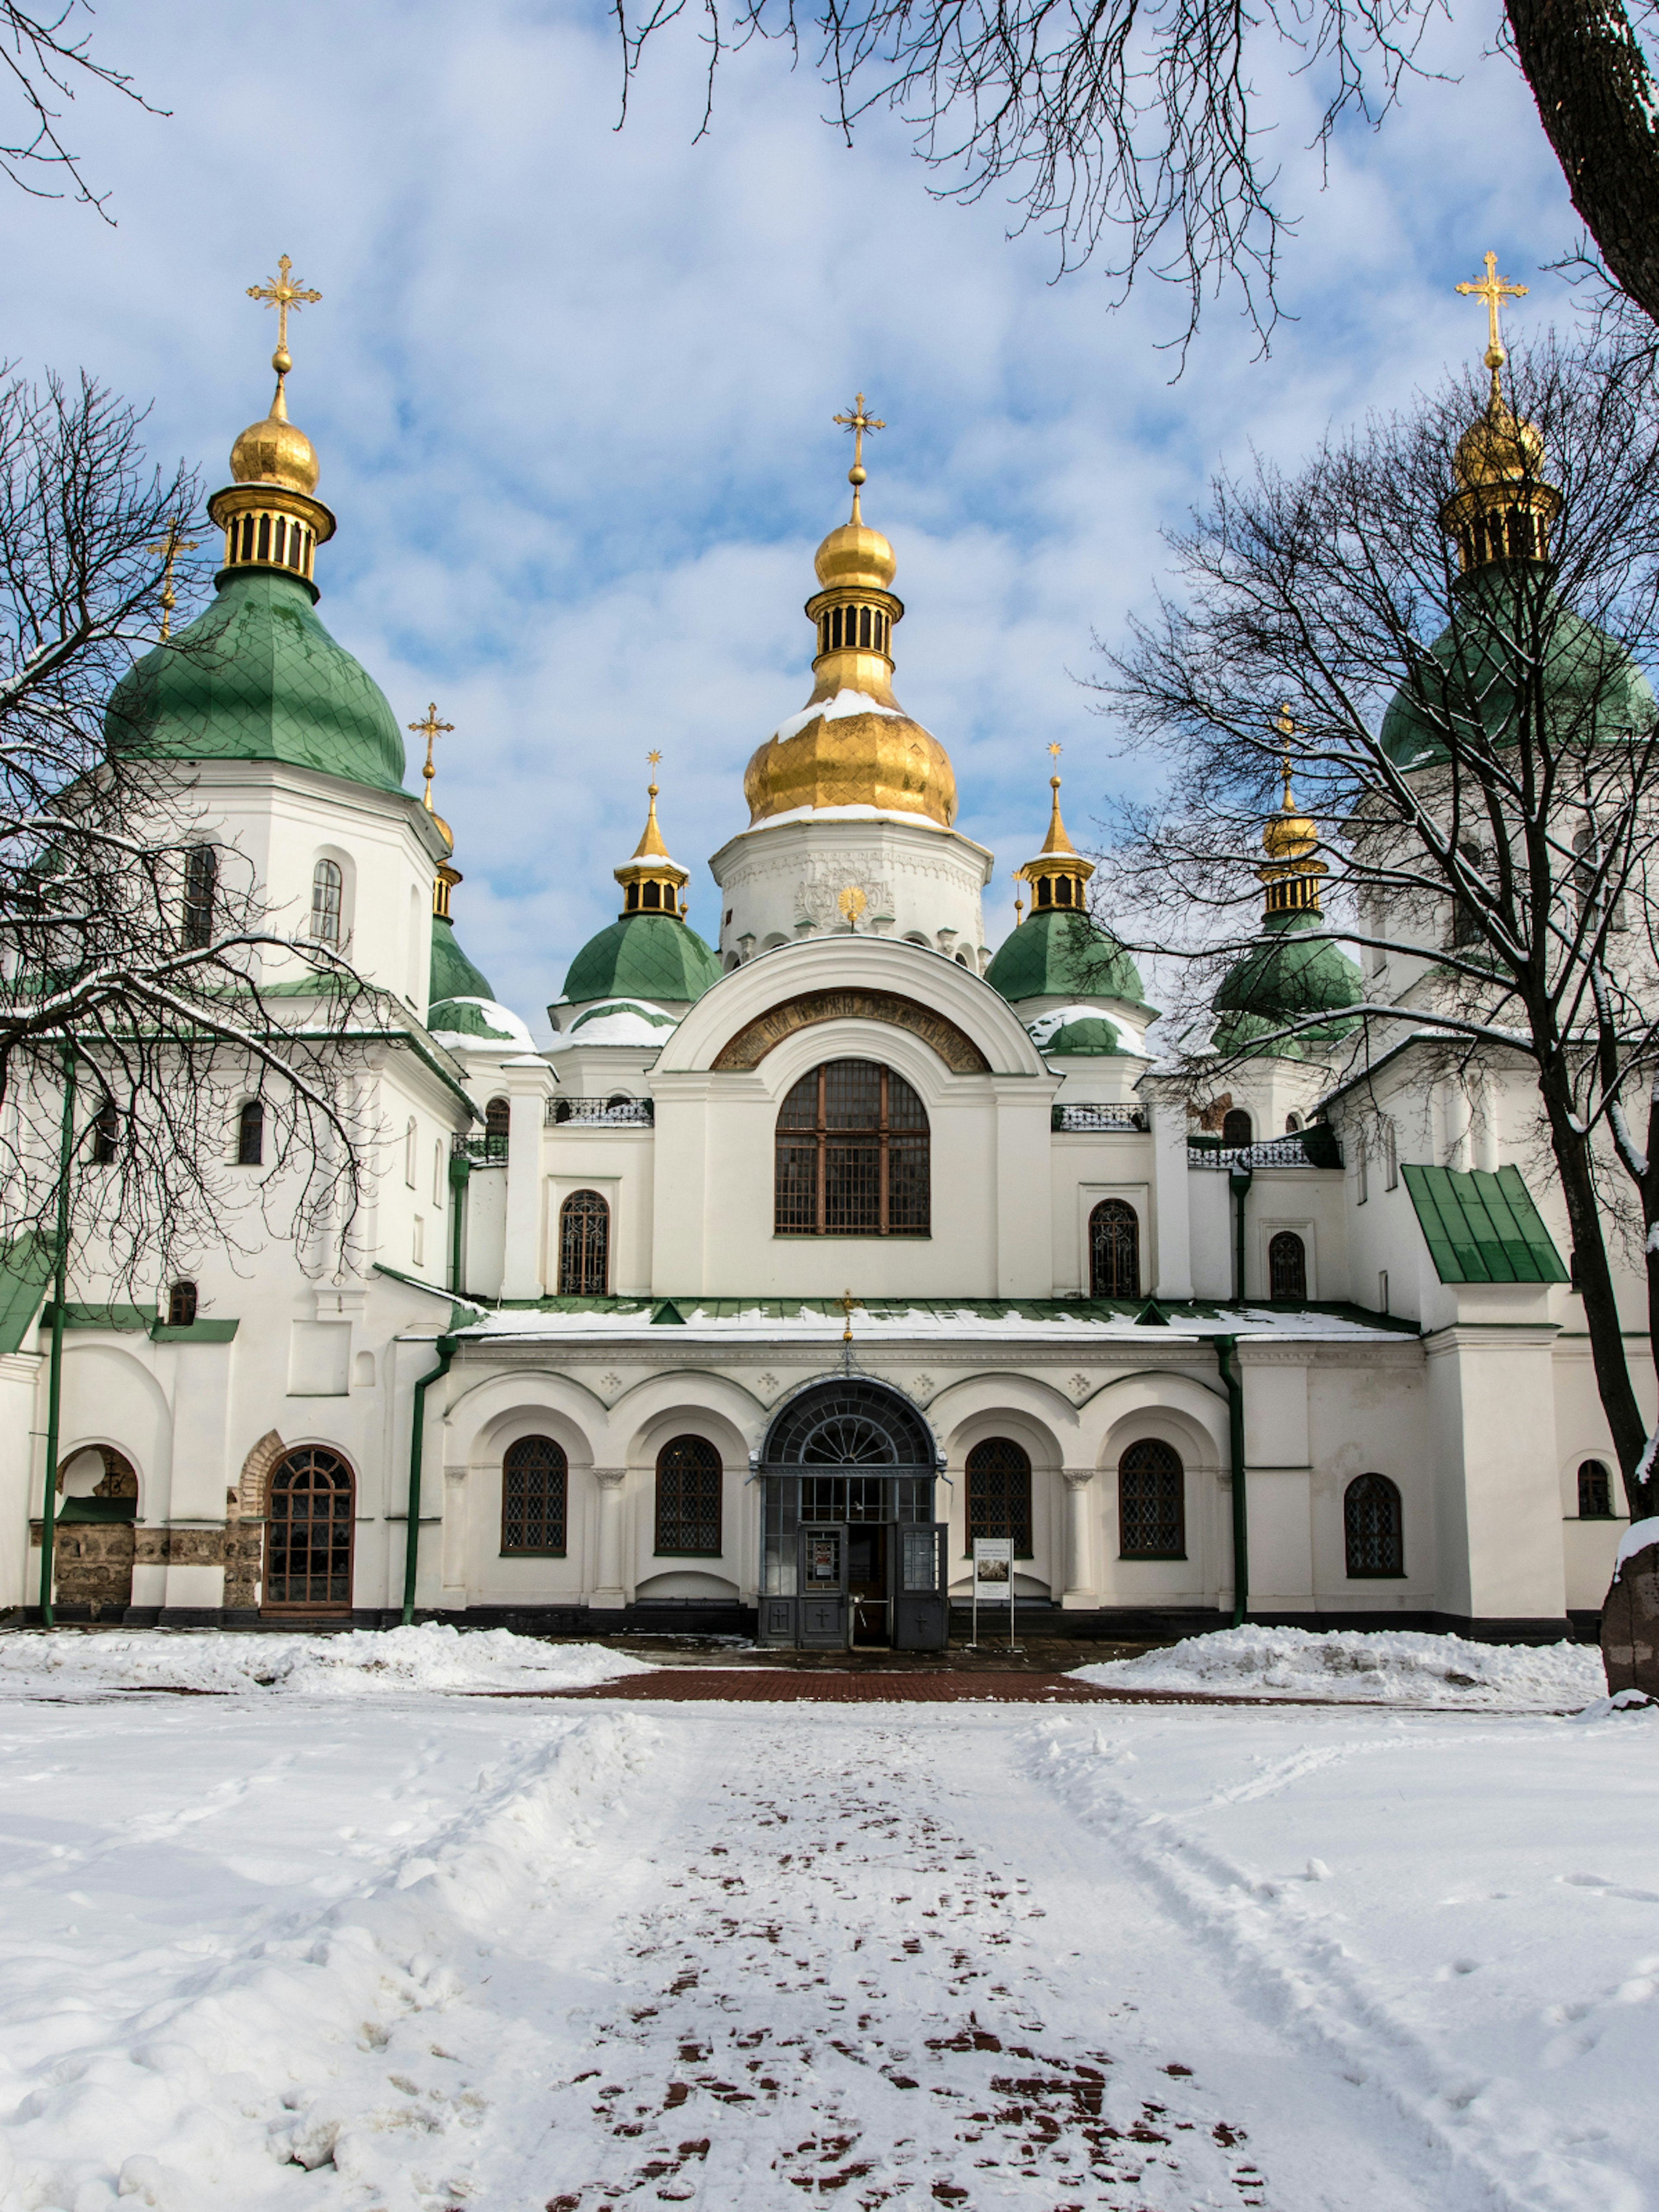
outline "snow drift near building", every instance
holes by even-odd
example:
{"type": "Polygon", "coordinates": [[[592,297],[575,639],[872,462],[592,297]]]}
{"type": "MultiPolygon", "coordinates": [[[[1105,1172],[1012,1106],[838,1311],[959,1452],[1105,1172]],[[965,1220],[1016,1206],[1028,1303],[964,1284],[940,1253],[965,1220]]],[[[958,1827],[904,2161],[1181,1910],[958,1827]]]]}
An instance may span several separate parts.
{"type": "Polygon", "coordinates": [[[1575,1708],[1605,1694],[1606,1683],[1599,1650],[1564,1642],[1547,1647],[1494,1646],[1447,1635],[1398,1631],[1325,1632],[1249,1626],[1190,1638],[1139,1658],[1074,1669],[1076,1678],[1108,1687],[1422,1704],[1575,1708]]]}

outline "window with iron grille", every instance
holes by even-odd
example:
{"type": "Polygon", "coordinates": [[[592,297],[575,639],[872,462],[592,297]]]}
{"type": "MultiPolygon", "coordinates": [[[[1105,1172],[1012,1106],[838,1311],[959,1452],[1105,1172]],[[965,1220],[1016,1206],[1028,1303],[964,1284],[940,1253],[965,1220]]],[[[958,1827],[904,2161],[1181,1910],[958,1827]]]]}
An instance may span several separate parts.
{"type": "Polygon", "coordinates": [[[975,1538],[1012,1539],[1015,1558],[1032,1558],[1031,1465],[1028,1453],[1013,1439],[998,1437],[985,1440],[970,1449],[966,1459],[969,1555],[975,1538]]]}
{"type": "Polygon", "coordinates": [[[187,1281],[173,1283],[169,1291],[167,1304],[167,1325],[171,1327],[191,1327],[197,1319],[198,1295],[196,1284],[187,1281]]]}
{"type": "Polygon", "coordinates": [[[1236,1108],[1227,1111],[1224,1116],[1221,1133],[1223,1146],[1230,1148],[1249,1146],[1253,1142],[1253,1122],[1249,1113],[1245,1109],[1236,1108]]]}
{"type": "Polygon", "coordinates": [[[1099,1298],[1133,1298],[1139,1295],[1139,1219],[1133,1206],[1119,1198],[1102,1200],[1092,1210],[1090,1218],[1091,1297],[1099,1298]]]}
{"type": "Polygon", "coordinates": [[[350,1608],[356,1476],[342,1455],[322,1447],[307,1447],[287,1454],[273,1471],[270,1480],[266,1559],[263,1603],[266,1610],[346,1612],[350,1608]]]}
{"type": "Polygon", "coordinates": [[[184,872],[183,940],[185,946],[196,949],[210,944],[213,936],[218,866],[216,851],[209,844],[193,847],[186,856],[184,872]]]}
{"type": "Polygon", "coordinates": [[[1390,1480],[1377,1473],[1366,1473],[1350,1483],[1345,1495],[1345,1528],[1347,1575],[1352,1578],[1404,1576],[1402,1506],[1400,1491],[1390,1480]]]}
{"type": "Polygon", "coordinates": [[[1276,1233],[1268,1243],[1270,1297],[1274,1299],[1305,1300],[1307,1294],[1306,1258],[1304,1240],[1297,1233],[1287,1231],[1276,1233]]]}
{"type": "Polygon", "coordinates": [[[1577,1473],[1578,1515],[1582,1518],[1611,1518],[1613,1514],[1612,1479],[1608,1469],[1604,1463],[1593,1460],[1589,1460],[1580,1464],[1577,1473]]]}
{"type": "Polygon", "coordinates": [[[510,1101],[504,1097],[495,1097],[488,1101],[485,1110],[485,1158],[505,1159],[507,1156],[510,1129],[510,1101]]]}
{"type": "Polygon", "coordinates": [[[558,1443],[542,1435],[520,1438],[508,1447],[503,1457],[501,1552],[564,1555],[567,1543],[568,1459],[558,1443]]]}
{"type": "Polygon", "coordinates": [[[313,872],[311,927],[312,937],[329,945],[338,946],[341,938],[343,873],[338,863],[326,858],[317,860],[313,872]]]}
{"type": "Polygon", "coordinates": [[[1121,1552],[1124,1558],[1185,1558],[1184,1471],[1179,1455],[1163,1440],[1148,1438],[1130,1444],[1119,1459],[1121,1552]]]}
{"type": "Polygon", "coordinates": [[[656,1464],[656,1528],[654,1550],[657,1555],[720,1556],[721,1550],[721,1504],[722,1468],[719,1453],[709,1441],[696,1435],[684,1435],[672,1439],[659,1453],[656,1464]]]}
{"type": "Polygon", "coordinates": [[[239,1111],[237,1139],[237,1164],[262,1164],[264,1113],[262,1101],[252,1100],[245,1103],[239,1111]]]}
{"type": "Polygon", "coordinates": [[[780,1235],[927,1235],[930,1233],[929,1124],[921,1100],[903,1078],[876,1062],[846,1060],[823,1064],[799,1079],[787,1096],[776,1121],[774,1230],[780,1235]]]}
{"type": "Polygon", "coordinates": [[[587,1189],[574,1192],[565,1199],[560,1210],[559,1294],[605,1296],[608,1284],[609,1204],[599,1193],[587,1189]]]}

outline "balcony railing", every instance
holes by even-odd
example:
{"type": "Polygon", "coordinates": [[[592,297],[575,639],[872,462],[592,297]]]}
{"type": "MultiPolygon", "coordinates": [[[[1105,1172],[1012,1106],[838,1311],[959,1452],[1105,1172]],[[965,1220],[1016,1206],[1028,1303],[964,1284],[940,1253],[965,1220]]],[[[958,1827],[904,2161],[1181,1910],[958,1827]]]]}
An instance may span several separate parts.
{"type": "Polygon", "coordinates": [[[465,1158],[473,1163],[505,1162],[507,1155],[507,1133],[504,1131],[491,1132],[455,1136],[452,1140],[452,1152],[454,1156],[465,1158]]]}
{"type": "Polygon", "coordinates": [[[1115,1132],[1143,1132],[1147,1125],[1144,1110],[1136,1106],[1125,1104],[1079,1103],[1068,1105],[1055,1104],[1052,1109],[1052,1128],[1054,1133],[1115,1132]]]}
{"type": "Polygon", "coordinates": [[[616,1096],[607,1098],[560,1096],[548,1100],[544,1117],[547,1127],[578,1124],[592,1127],[613,1127],[652,1126],[654,1120],[654,1101],[616,1096]]]}
{"type": "Polygon", "coordinates": [[[1271,1168],[1297,1168],[1342,1169],[1343,1150],[1334,1132],[1325,1124],[1315,1124],[1303,1130],[1243,1146],[1224,1146],[1188,1139],[1188,1167],[1227,1170],[1237,1167],[1255,1170],[1271,1168]]]}

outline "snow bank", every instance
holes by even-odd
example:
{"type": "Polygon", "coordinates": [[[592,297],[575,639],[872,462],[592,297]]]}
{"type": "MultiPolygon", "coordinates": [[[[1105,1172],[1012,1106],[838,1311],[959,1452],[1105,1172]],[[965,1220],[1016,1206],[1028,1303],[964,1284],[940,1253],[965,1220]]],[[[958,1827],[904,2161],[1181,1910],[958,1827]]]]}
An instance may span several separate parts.
{"type": "Polygon", "coordinates": [[[0,1693],[138,1688],[228,1692],[259,1692],[349,1697],[387,1692],[421,1692],[579,1688],[649,1669],[647,1662],[592,1644],[552,1645],[502,1630],[465,1632],[438,1623],[329,1636],[149,1630],[130,1632],[24,1631],[0,1638],[0,1693]]]}
{"type": "Polygon", "coordinates": [[[1398,1631],[1315,1632],[1293,1629],[1249,1626],[1191,1638],[1139,1658],[1074,1669],[1076,1678],[1109,1687],[1454,1705],[1577,1707],[1607,1693],[1600,1650],[1563,1643],[1547,1647],[1495,1646],[1445,1635],[1398,1631]]]}
{"type": "Polygon", "coordinates": [[[1618,1580],[1624,1564],[1639,1552],[1659,1542],[1659,1516],[1634,1522],[1628,1527],[1621,1539],[1616,1557],[1613,1579],[1618,1580]]]}

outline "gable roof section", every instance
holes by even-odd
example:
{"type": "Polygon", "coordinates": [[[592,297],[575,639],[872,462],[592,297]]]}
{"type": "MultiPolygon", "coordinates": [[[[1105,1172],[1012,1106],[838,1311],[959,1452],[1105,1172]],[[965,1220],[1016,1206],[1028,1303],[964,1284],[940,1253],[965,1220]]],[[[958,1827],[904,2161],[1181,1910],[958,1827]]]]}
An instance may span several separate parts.
{"type": "Polygon", "coordinates": [[[1446,1284],[1486,1283],[1566,1283],[1570,1276],[1517,1168],[1508,1164],[1494,1173],[1404,1164],[1401,1172],[1441,1281],[1446,1284]]]}

